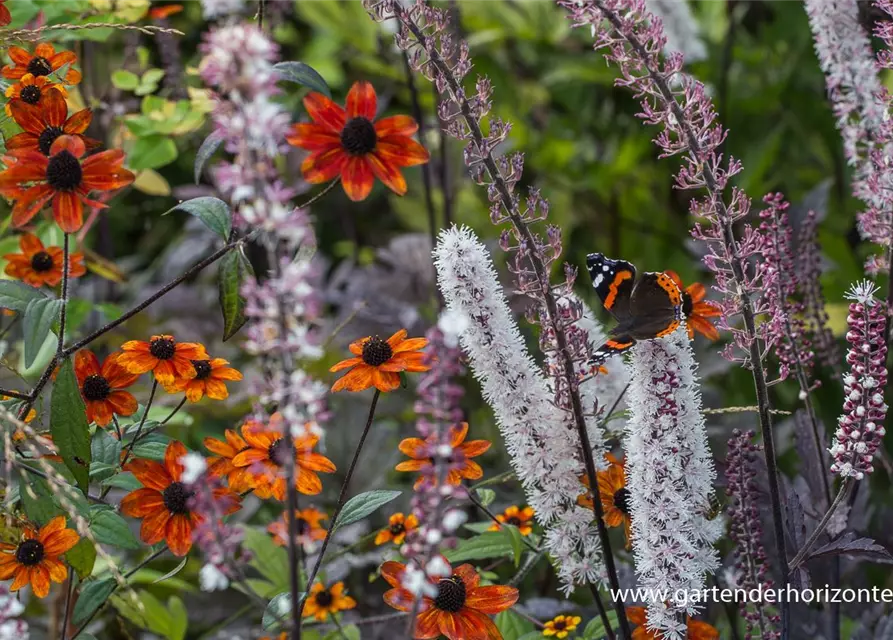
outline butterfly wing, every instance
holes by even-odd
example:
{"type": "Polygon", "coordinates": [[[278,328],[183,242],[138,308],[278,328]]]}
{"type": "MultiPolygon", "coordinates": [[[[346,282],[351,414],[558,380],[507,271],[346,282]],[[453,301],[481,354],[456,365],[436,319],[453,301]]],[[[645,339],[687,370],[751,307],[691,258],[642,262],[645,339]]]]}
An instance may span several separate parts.
{"type": "Polygon", "coordinates": [[[630,302],[634,287],[636,275],[636,267],[628,261],[610,259],[599,253],[594,253],[587,256],[587,268],[592,279],[593,285],[605,308],[621,323],[630,317],[630,302]]]}
{"type": "Polygon", "coordinates": [[[631,295],[629,304],[630,320],[617,328],[635,339],[650,339],[666,335],[676,330],[682,321],[682,295],[679,288],[670,276],[665,273],[648,272],[643,274],[636,283],[631,295]]]}
{"type": "Polygon", "coordinates": [[[635,340],[628,335],[613,335],[593,352],[588,364],[592,366],[599,366],[612,357],[628,350],[635,344],[635,340]]]}

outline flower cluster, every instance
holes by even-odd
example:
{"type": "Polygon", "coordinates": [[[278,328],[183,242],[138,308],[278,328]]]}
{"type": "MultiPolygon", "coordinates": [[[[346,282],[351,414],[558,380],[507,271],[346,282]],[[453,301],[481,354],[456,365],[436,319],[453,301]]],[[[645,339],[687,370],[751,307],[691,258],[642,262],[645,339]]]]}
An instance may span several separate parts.
{"type": "MultiPolygon", "coordinates": [[[[766,562],[766,555],[762,540],[763,531],[760,519],[760,498],[757,482],[758,471],[756,466],[761,446],[753,443],[754,433],[735,431],[728,443],[725,475],[727,483],[726,491],[732,500],[727,512],[730,522],[730,537],[734,545],[734,569],[733,579],[735,587],[748,590],[762,588],[764,592],[773,587],[766,562]]],[[[779,618],[770,605],[761,601],[739,602],[740,613],[746,621],[746,638],[771,640],[780,636],[778,630],[779,618]]]]}
{"type": "Polygon", "coordinates": [[[647,6],[654,15],[661,20],[666,38],[664,51],[668,53],[679,52],[684,55],[686,62],[697,62],[707,58],[707,48],[701,36],[699,24],[695,19],[690,6],[688,2],[672,0],[648,0],[647,6]]]}
{"type": "Polygon", "coordinates": [[[887,409],[883,394],[887,381],[886,311],[883,304],[874,297],[877,288],[867,281],[854,284],[847,296],[852,302],[849,307],[847,341],[850,345],[846,358],[850,370],[843,378],[845,395],[843,409],[830,451],[833,458],[831,471],[845,477],[852,477],[858,480],[873,472],[873,459],[885,433],[883,424],[887,409]]]}
{"type": "MultiPolygon", "coordinates": [[[[629,397],[630,414],[624,441],[629,508],[632,515],[632,542],[639,585],[646,589],[689,590],[702,588],[707,574],[718,567],[718,555],[712,544],[722,535],[722,522],[709,517],[714,471],[707,440],[697,376],[697,367],[686,331],[681,328],[663,339],[638,343],[632,350],[629,397]]],[[[678,613],[696,613],[694,603],[671,600],[666,602],[654,601],[648,603],[649,628],[658,629],[668,639],[685,638],[685,626],[679,622],[678,613]]]]}
{"type": "Polygon", "coordinates": [[[24,612],[25,607],[16,597],[11,594],[8,588],[4,585],[0,585],[0,640],[28,640],[30,636],[28,623],[24,620],[17,617],[24,612]]]}

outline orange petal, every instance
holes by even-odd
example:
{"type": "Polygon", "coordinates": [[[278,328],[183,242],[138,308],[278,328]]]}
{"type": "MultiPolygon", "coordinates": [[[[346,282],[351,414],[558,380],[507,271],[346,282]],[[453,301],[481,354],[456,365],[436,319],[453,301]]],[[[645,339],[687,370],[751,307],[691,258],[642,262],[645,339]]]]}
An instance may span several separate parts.
{"type": "Polygon", "coordinates": [[[400,377],[398,373],[385,371],[379,368],[372,369],[372,377],[373,385],[382,392],[389,392],[395,390],[400,387],[400,377]]]}
{"type": "Polygon", "coordinates": [[[383,118],[374,123],[374,127],[379,138],[383,138],[391,135],[410,136],[414,134],[418,129],[418,124],[414,118],[404,115],[398,115],[383,118]]]}
{"type": "Polygon", "coordinates": [[[469,426],[467,422],[463,422],[455,425],[451,428],[450,437],[450,445],[454,448],[458,447],[465,439],[469,430],[469,426]]]}
{"type": "Polygon", "coordinates": [[[160,491],[164,491],[172,481],[165,468],[158,462],[152,460],[140,459],[134,459],[125,466],[125,470],[132,472],[145,488],[154,489],[160,491]]]}
{"type": "Polygon", "coordinates": [[[33,594],[39,598],[43,598],[48,595],[50,587],[50,577],[48,569],[40,564],[31,567],[30,578],[33,594]]]}
{"type": "MultiPolygon", "coordinates": [[[[47,125],[60,128],[66,123],[66,118],[68,114],[68,109],[65,99],[60,92],[50,91],[45,94],[41,101],[41,110],[43,114],[43,118],[47,125]]],[[[84,131],[78,131],[70,132],[66,131],[65,133],[81,133],[84,131]]]]}
{"type": "MultiPolygon", "coordinates": [[[[80,134],[85,132],[91,123],[92,119],[92,111],[89,109],[84,109],[75,113],[65,122],[64,129],[65,133],[70,134],[80,134]]],[[[57,94],[60,92],[52,91],[51,94],[57,94]]]]}
{"type": "Polygon", "coordinates": [[[428,151],[419,143],[411,138],[403,136],[389,136],[379,140],[376,145],[375,154],[383,160],[401,167],[407,167],[427,163],[430,157],[428,151]]]}
{"type": "MultiPolygon", "coordinates": [[[[415,640],[429,640],[439,637],[441,630],[439,622],[442,612],[435,607],[430,607],[418,615],[416,619],[416,623],[414,631],[414,636],[415,640]]],[[[460,640],[457,638],[452,638],[449,640],[460,640]]]]}
{"type": "Polygon", "coordinates": [[[358,365],[363,364],[363,360],[360,358],[351,358],[342,361],[332,366],[329,370],[331,372],[336,372],[358,365]]]}
{"type": "Polygon", "coordinates": [[[456,575],[460,577],[465,585],[466,592],[470,592],[480,584],[480,576],[471,564],[463,564],[453,570],[453,575],[456,575]]]}
{"type": "Polygon", "coordinates": [[[162,493],[154,489],[143,488],[133,491],[123,498],[121,502],[121,512],[126,515],[137,518],[143,518],[165,508],[162,493]]]}
{"type": "Polygon", "coordinates": [[[175,481],[179,481],[181,475],[184,469],[183,465],[179,461],[180,457],[186,456],[188,452],[185,446],[177,440],[173,440],[167,446],[165,451],[164,462],[165,467],[171,478],[175,481]]]}
{"type": "Polygon", "coordinates": [[[403,472],[414,472],[429,467],[432,463],[427,458],[422,460],[410,460],[402,462],[395,466],[395,470],[403,472]]]}
{"type": "Polygon", "coordinates": [[[83,349],[76,353],[74,365],[76,376],[79,384],[83,384],[83,382],[89,375],[98,375],[100,372],[100,365],[98,360],[93,352],[83,349]]]}
{"type": "Polygon", "coordinates": [[[462,445],[458,447],[466,457],[470,458],[478,456],[489,450],[492,445],[492,443],[486,440],[476,440],[463,443],[462,445]]]}
{"type": "Polygon", "coordinates": [[[162,509],[143,519],[140,532],[140,537],[146,544],[153,545],[165,538],[167,524],[170,519],[172,514],[166,509],[162,509]]]}
{"type": "Polygon", "coordinates": [[[362,117],[372,121],[375,117],[377,110],[377,99],[375,91],[371,83],[364,81],[358,81],[353,84],[348,94],[346,103],[347,119],[349,120],[356,117],[362,117]]]}
{"type": "Polygon", "coordinates": [[[353,369],[335,382],[332,388],[333,393],[345,389],[354,392],[362,391],[373,386],[373,376],[374,368],[367,366],[362,366],[353,369]]]}
{"type": "Polygon", "coordinates": [[[352,201],[358,202],[366,199],[371,191],[374,183],[374,177],[369,160],[365,157],[359,156],[353,156],[348,158],[341,173],[342,179],[342,185],[345,192],[352,201]]]}
{"type": "Polygon", "coordinates": [[[465,606],[472,609],[475,609],[484,613],[494,615],[510,607],[516,603],[519,597],[519,590],[513,587],[497,585],[478,587],[470,591],[466,598],[465,606]]]}
{"type": "Polygon", "coordinates": [[[402,564],[395,561],[386,561],[381,566],[380,570],[383,578],[393,587],[399,588],[402,587],[402,576],[405,570],[405,565],[402,564]]]}
{"type": "Polygon", "coordinates": [[[289,144],[310,151],[325,151],[341,147],[341,142],[340,135],[335,131],[326,127],[311,123],[300,123],[293,126],[291,134],[287,135],[286,139],[289,144]]]}
{"type": "Polygon", "coordinates": [[[428,458],[427,445],[425,441],[419,438],[405,438],[398,445],[399,452],[400,451],[411,458],[418,459],[428,458]]]}
{"type": "Polygon", "coordinates": [[[315,152],[304,159],[301,166],[303,177],[312,184],[317,184],[330,181],[342,174],[350,158],[348,154],[340,147],[315,152]]]}
{"type": "Polygon", "coordinates": [[[165,539],[172,553],[177,556],[183,556],[187,554],[192,546],[192,524],[191,520],[187,514],[176,514],[171,517],[167,523],[165,539]]]}
{"type": "Polygon", "coordinates": [[[428,340],[424,338],[420,338],[404,339],[406,334],[405,330],[401,332],[403,337],[401,339],[398,343],[392,345],[393,353],[395,354],[413,351],[417,351],[426,347],[428,343],[428,340]]]}
{"type": "Polygon", "coordinates": [[[53,212],[54,218],[61,229],[67,233],[73,233],[78,231],[83,225],[83,204],[74,192],[57,192],[53,199],[53,212]]]}
{"type": "Polygon", "coordinates": [[[346,115],[344,109],[323,94],[316,92],[311,92],[304,98],[303,103],[311,119],[318,124],[330,129],[339,134],[344,127],[346,122],[346,115]]]}
{"type": "Polygon", "coordinates": [[[77,544],[79,540],[77,532],[71,529],[63,529],[65,530],[55,532],[48,536],[44,542],[44,551],[47,556],[58,556],[64,554],[77,544]]]}
{"type": "Polygon", "coordinates": [[[407,192],[407,184],[405,179],[398,167],[373,153],[369,155],[368,159],[372,172],[378,179],[395,193],[402,196],[407,192]]]}

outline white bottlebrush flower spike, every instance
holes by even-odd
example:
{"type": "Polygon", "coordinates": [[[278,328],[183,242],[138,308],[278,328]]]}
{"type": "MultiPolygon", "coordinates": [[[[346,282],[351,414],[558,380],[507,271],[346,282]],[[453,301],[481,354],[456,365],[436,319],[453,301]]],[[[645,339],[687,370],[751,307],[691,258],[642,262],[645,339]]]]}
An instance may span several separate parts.
{"type": "MultiPolygon", "coordinates": [[[[626,455],[626,474],[632,517],[632,542],[639,588],[665,590],[671,594],[678,589],[690,591],[704,587],[706,575],[719,567],[718,555],[712,544],[723,534],[721,519],[711,520],[707,517],[715,474],[706,434],[696,364],[685,326],[667,337],[638,343],[632,350],[629,365],[631,381],[628,393],[630,412],[624,444],[626,455]]],[[[685,639],[684,625],[679,629],[679,613],[695,614],[697,607],[691,603],[676,603],[647,602],[649,624],[662,632],[667,640],[685,639]]]]}
{"type": "MultiPolygon", "coordinates": [[[[576,504],[577,497],[585,490],[579,479],[584,474],[576,431],[554,404],[550,382],[532,358],[509,308],[487,250],[470,229],[454,227],[441,233],[434,253],[439,287],[450,313],[463,315],[468,321],[460,337],[461,346],[470,359],[472,371],[481,385],[484,397],[492,408],[518,478],[523,484],[528,502],[545,530],[545,547],[555,561],[563,587],[569,592],[577,584],[603,578],[601,551],[591,511],[576,504]]],[[[594,420],[589,429],[597,461],[603,461],[603,443],[594,420]]],[[[581,389],[582,398],[591,398],[586,388],[581,389]]]]}

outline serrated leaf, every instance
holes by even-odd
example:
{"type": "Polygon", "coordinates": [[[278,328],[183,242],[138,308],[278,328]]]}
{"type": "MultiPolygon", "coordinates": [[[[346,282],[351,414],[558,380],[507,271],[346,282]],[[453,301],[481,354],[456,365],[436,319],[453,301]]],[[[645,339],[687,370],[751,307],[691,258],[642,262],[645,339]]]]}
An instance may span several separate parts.
{"type": "Polygon", "coordinates": [[[30,301],[26,307],[23,320],[24,348],[24,359],[26,367],[30,367],[36,358],[41,347],[49,334],[54,323],[59,316],[63,304],[61,300],[45,298],[38,298],[30,301]]]}
{"type": "Polygon", "coordinates": [[[87,538],[83,538],[65,554],[65,558],[78,575],[80,579],[84,579],[90,576],[93,570],[97,555],[95,547],[91,541],[87,538]]]}
{"type": "Polygon", "coordinates": [[[81,588],[72,613],[72,622],[75,626],[79,626],[85,622],[97,610],[104,604],[115,590],[117,585],[113,578],[105,578],[100,580],[92,581],[85,583],[81,588]]]}
{"type": "Polygon", "coordinates": [[[477,495],[479,500],[484,507],[488,506],[494,501],[496,497],[496,493],[493,489],[481,488],[476,490],[477,495]]]}
{"type": "Polygon", "coordinates": [[[401,495],[401,491],[381,490],[375,490],[363,493],[354,497],[347,501],[339,515],[338,520],[332,526],[333,530],[353,523],[363,519],[375,511],[382,506],[394,500],[401,495]]]}
{"type": "Polygon", "coordinates": [[[887,549],[871,539],[865,537],[857,538],[855,532],[848,532],[838,538],[814,550],[808,555],[807,559],[812,559],[837,555],[843,555],[860,560],[869,560],[880,563],[893,563],[893,558],[887,549]]]}
{"type": "Polygon", "coordinates": [[[274,64],[274,70],[281,78],[309,88],[325,95],[331,99],[331,92],[326,82],[317,71],[305,63],[294,61],[284,61],[274,64]]]}
{"type": "Polygon", "coordinates": [[[508,540],[513,551],[515,568],[519,566],[524,547],[521,534],[518,528],[512,525],[504,524],[499,529],[508,540]]]}
{"type": "Polygon", "coordinates": [[[126,521],[119,515],[113,511],[102,511],[95,515],[90,524],[90,528],[98,542],[126,549],[138,549],[142,546],[131,531],[126,521]]]}
{"type": "Polygon", "coordinates": [[[224,321],[223,341],[230,339],[245,323],[247,319],[244,314],[245,300],[241,294],[242,284],[250,277],[254,276],[253,267],[240,249],[228,252],[220,261],[218,287],[219,301],[224,321]]]}
{"type": "Polygon", "coordinates": [[[50,416],[50,428],[54,443],[65,464],[72,473],[81,491],[86,495],[89,479],[89,470],[92,457],[89,427],[86,417],[85,405],[80,394],[71,359],[67,358],[60,367],[52,390],[50,416]]]}
{"type": "Polygon", "coordinates": [[[183,211],[200,219],[205,226],[220,236],[224,241],[228,240],[232,227],[232,213],[230,207],[223,201],[217,198],[209,196],[204,196],[191,199],[180,203],[162,215],[167,215],[175,211],[183,211]]]}
{"type": "Polygon", "coordinates": [[[452,563],[462,562],[470,560],[479,560],[503,557],[510,558],[514,556],[514,551],[508,537],[500,531],[487,532],[475,537],[460,541],[457,547],[444,553],[447,559],[452,563]]]}
{"type": "Polygon", "coordinates": [[[196,184],[200,184],[201,174],[204,166],[210,158],[216,151],[223,142],[223,136],[217,131],[213,131],[205,139],[200,146],[196,155],[194,166],[194,179],[196,184]]]}
{"type": "Polygon", "coordinates": [[[0,280],[0,308],[10,309],[19,312],[25,312],[29,302],[38,299],[44,299],[47,297],[39,290],[21,282],[10,280],[0,280]]]}
{"type": "Polygon", "coordinates": [[[533,624],[513,611],[509,610],[501,611],[495,618],[494,622],[501,633],[504,640],[520,640],[521,637],[534,630],[533,624]]]}

